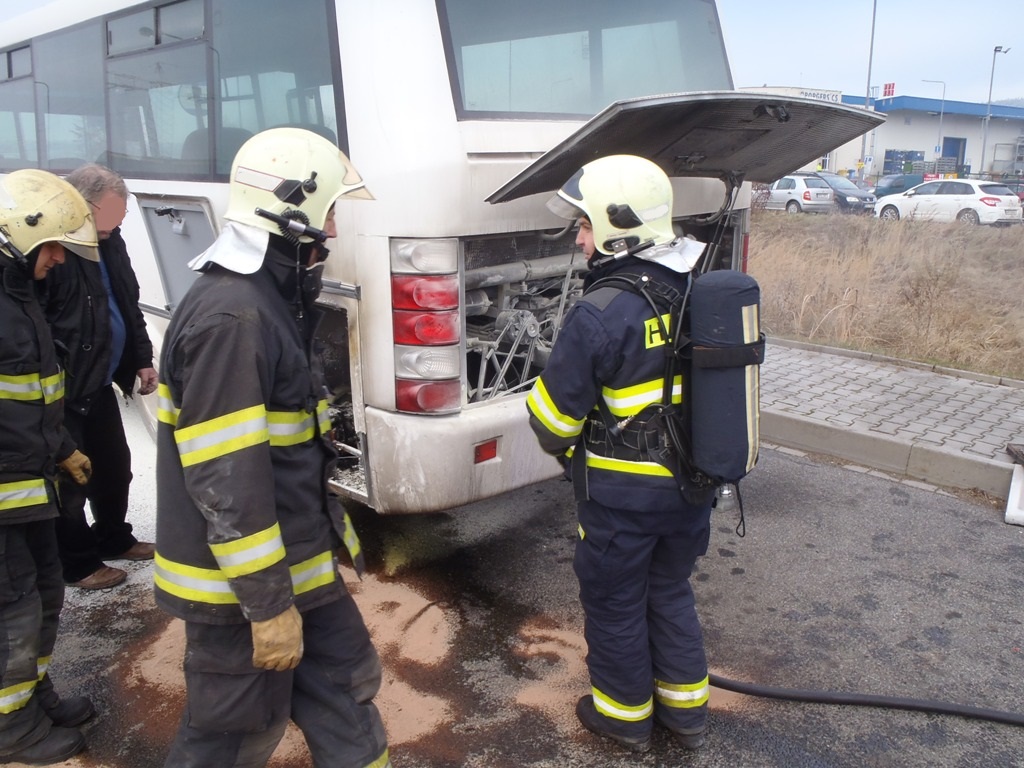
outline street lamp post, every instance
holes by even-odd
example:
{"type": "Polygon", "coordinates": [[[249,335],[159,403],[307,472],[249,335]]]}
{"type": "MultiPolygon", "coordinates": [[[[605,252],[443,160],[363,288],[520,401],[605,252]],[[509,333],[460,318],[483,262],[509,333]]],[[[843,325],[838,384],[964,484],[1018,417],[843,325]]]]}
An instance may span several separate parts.
{"type": "MultiPolygon", "coordinates": [[[[869,110],[871,99],[871,76],[877,5],[877,0],[873,0],[873,5],[871,31],[868,62],[866,91],[864,108],[869,110]]],[[[862,141],[860,157],[860,166],[859,178],[863,180],[865,177],[865,170],[867,133],[862,135],[862,141]]]]}
{"type": "MultiPolygon", "coordinates": [[[[942,127],[944,111],[944,104],[946,84],[945,81],[924,79],[921,82],[937,83],[942,85],[942,93],[940,105],[938,132],[938,142],[936,146],[936,162],[943,157],[943,151],[942,140],[943,136],[942,127]]],[[[938,166],[935,171],[938,172],[938,166]]]]}
{"type": "Polygon", "coordinates": [[[992,93],[994,78],[994,72],[996,60],[996,55],[1000,53],[1009,53],[1010,47],[995,46],[993,52],[993,56],[987,105],[986,116],[984,121],[983,140],[981,156],[981,166],[979,170],[980,174],[984,176],[985,170],[985,158],[991,113],[992,93]]]}

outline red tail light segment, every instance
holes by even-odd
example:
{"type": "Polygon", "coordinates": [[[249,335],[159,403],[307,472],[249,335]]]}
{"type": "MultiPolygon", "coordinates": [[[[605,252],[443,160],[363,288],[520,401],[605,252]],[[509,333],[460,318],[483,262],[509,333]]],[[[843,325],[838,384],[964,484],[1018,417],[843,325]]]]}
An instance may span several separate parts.
{"type": "Polygon", "coordinates": [[[453,310],[459,308],[459,281],[457,275],[392,275],[392,304],[395,309],[408,310],[426,309],[431,310],[453,310]]]}
{"type": "Polygon", "coordinates": [[[1003,202],[1000,198],[996,197],[981,197],[980,202],[988,206],[993,207],[997,207],[1003,202]]]}
{"type": "Polygon", "coordinates": [[[456,239],[393,239],[390,244],[392,309],[395,362],[395,388],[396,408],[402,412],[434,414],[458,411],[462,404],[461,367],[461,287],[459,277],[459,245],[456,239]]]}
{"type": "Polygon", "coordinates": [[[804,190],[802,197],[805,201],[811,201],[811,195],[810,190],[804,190]]]}
{"type": "Polygon", "coordinates": [[[431,346],[459,343],[461,324],[458,311],[413,312],[395,309],[393,313],[394,337],[395,344],[408,345],[431,346]]]}
{"type": "Polygon", "coordinates": [[[416,413],[433,413],[450,412],[458,409],[461,405],[461,389],[459,380],[433,381],[419,381],[400,379],[396,379],[396,407],[401,411],[416,413]]]}

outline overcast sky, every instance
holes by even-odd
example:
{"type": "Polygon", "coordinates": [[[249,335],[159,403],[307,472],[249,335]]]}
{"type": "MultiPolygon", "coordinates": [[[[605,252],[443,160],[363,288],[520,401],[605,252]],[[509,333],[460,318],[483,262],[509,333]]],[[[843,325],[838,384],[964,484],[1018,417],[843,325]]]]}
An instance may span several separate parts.
{"type": "Polygon", "coordinates": [[[867,88],[868,62],[871,58],[871,86],[895,83],[897,95],[941,98],[943,85],[922,80],[945,81],[945,99],[981,103],[986,103],[993,64],[993,49],[997,46],[1013,49],[996,56],[992,99],[1024,98],[1024,0],[877,0],[873,54],[870,58],[873,0],[811,0],[807,2],[773,2],[769,0],[718,0],[719,13],[736,87],[768,85],[840,90],[845,94],[864,96],[867,88]]]}
{"type": "MultiPolygon", "coordinates": [[[[1024,0],[808,0],[804,2],[781,2],[774,0],[717,0],[736,86],[786,86],[832,90],[862,96],[866,93],[873,3],[877,5],[871,79],[872,87],[895,82],[896,94],[941,98],[943,85],[922,80],[945,81],[945,99],[983,103],[987,101],[995,45],[1013,49],[996,56],[992,99],[1024,98],[1024,0]]],[[[0,21],[39,4],[40,0],[0,0],[0,21]]],[[[400,4],[399,0],[370,0],[400,4]]]]}

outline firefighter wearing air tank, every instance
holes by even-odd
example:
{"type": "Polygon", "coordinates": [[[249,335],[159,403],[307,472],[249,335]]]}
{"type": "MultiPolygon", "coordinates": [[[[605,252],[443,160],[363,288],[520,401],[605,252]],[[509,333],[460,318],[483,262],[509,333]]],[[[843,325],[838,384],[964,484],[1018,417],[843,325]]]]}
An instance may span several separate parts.
{"type": "Polygon", "coordinates": [[[281,738],[290,717],[302,731],[316,766],[383,768],[390,765],[383,723],[373,701],[381,680],[381,665],[363,620],[338,573],[335,551],[342,542],[361,571],[359,544],[347,516],[325,486],[337,456],[330,439],[325,385],[316,354],[314,332],[321,312],[315,306],[325,239],[335,236],[334,205],[341,198],[372,199],[357,171],[333,143],[304,129],[282,128],[257,133],[239,149],[231,171],[228,208],[220,237],[190,265],[202,272],[175,312],[165,337],[160,368],[157,459],[157,548],[154,571],[156,600],[165,611],[185,620],[187,701],[180,726],[165,765],[174,768],[264,766],[281,738]]]}
{"type": "MultiPolygon", "coordinates": [[[[713,491],[698,489],[685,497],[671,471],[649,454],[655,437],[645,422],[665,393],[665,355],[672,329],[637,292],[594,284],[612,275],[662,285],[682,293],[704,246],[689,238],[677,238],[672,227],[672,190],[668,178],[653,162],[631,155],[603,157],[582,167],[547,205],[554,213],[578,223],[577,245],[586,253],[589,266],[584,295],[568,313],[546,368],[527,398],[530,421],[545,451],[564,458],[576,489],[579,527],[574,562],[584,612],[591,694],[580,698],[575,712],[584,727],[637,753],[649,750],[653,724],[665,726],[684,747],[697,748],[704,744],[709,682],[702,635],[689,578],[697,558],[707,551],[713,491]]],[[[669,384],[673,403],[682,400],[686,371],[669,384]]]]}

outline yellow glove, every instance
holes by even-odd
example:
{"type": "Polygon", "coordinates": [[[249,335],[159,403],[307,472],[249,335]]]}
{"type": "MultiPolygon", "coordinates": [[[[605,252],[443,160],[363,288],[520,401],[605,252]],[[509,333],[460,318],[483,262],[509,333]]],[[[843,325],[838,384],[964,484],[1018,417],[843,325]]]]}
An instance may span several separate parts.
{"type": "Polygon", "coordinates": [[[76,449],[72,454],[63,461],[59,462],[58,466],[68,474],[78,485],[85,485],[90,479],[92,472],[91,462],[88,457],[76,449]]]}
{"type": "Polygon", "coordinates": [[[292,604],[286,611],[266,621],[252,622],[251,627],[253,642],[253,665],[258,668],[280,671],[294,669],[300,662],[303,652],[302,629],[302,618],[296,607],[292,604]]]}

